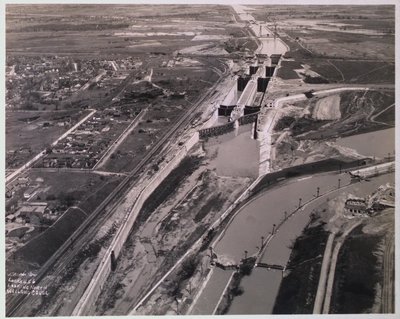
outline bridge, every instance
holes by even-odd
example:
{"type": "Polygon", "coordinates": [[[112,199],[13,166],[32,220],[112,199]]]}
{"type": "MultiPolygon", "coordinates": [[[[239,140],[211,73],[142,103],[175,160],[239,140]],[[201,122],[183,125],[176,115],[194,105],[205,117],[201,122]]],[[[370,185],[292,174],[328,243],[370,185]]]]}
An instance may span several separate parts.
{"type": "Polygon", "coordinates": [[[199,138],[202,139],[223,135],[231,132],[238,128],[238,126],[246,125],[249,124],[253,123],[257,123],[258,119],[259,112],[256,112],[242,116],[235,121],[232,121],[222,125],[212,127],[199,130],[199,138]]]}
{"type": "Polygon", "coordinates": [[[256,263],[255,267],[258,267],[270,269],[279,270],[283,271],[290,270],[290,269],[285,266],[276,264],[271,264],[263,263],[259,262],[261,263],[256,263]]]}
{"type": "Polygon", "coordinates": [[[229,122],[229,123],[217,126],[199,130],[199,139],[203,139],[211,137],[218,136],[226,134],[235,130],[235,122],[229,122]]]}

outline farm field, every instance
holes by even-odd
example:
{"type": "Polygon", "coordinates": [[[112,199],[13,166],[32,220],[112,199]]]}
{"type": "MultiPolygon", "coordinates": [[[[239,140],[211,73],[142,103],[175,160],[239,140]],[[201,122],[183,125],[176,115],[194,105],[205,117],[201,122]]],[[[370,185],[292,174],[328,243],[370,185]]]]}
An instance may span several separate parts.
{"type": "Polygon", "coordinates": [[[261,7],[253,14],[260,18],[264,15],[271,27],[276,23],[278,33],[284,42],[289,45],[290,51],[285,54],[286,58],[295,60],[294,65],[292,61],[283,61],[281,70],[278,70],[278,76],[284,80],[297,79],[294,69],[299,69],[297,63],[304,65],[311,71],[316,72],[315,76],[302,79],[307,83],[382,84],[394,83],[395,72],[394,61],[394,19],[392,7],[388,6],[370,7],[364,7],[346,6],[346,9],[339,6],[312,6],[309,12],[305,12],[303,7],[284,6],[276,6],[272,7],[261,7]],[[318,78],[319,74],[318,82],[314,80],[318,78]]]}

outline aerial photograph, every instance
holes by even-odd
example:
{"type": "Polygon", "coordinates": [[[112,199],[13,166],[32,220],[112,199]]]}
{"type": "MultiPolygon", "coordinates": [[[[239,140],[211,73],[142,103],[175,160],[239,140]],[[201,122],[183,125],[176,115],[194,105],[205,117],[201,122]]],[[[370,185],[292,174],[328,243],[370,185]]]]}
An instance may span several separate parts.
{"type": "Polygon", "coordinates": [[[395,314],[395,5],[289,5],[204,2],[199,4],[169,3],[70,3],[8,3],[4,4],[5,80],[3,108],[5,135],[4,293],[5,317],[20,317],[171,315],[395,314]]]}

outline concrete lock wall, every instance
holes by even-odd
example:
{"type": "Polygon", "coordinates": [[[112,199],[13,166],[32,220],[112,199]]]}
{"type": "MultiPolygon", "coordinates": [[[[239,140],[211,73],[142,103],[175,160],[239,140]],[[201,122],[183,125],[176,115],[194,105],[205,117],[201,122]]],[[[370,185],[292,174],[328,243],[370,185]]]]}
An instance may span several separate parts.
{"type": "Polygon", "coordinates": [[[237,106],[235,105],[220,105],[220,107],[218,109],[218,115],[221,116],[230,116],[230,115],[235,107],[237,106]]]}
{"type": "Polygon", "coordinates": [[[229,122],[229,123],[217,126],[211,127],[212,128],[203,129],[199,131],[199,137],[201,138],[205,138],[222,135],[232,131],[235,129],[235,123],[233,122],[229,122]]]}
{"type": "Polygon", "coordinates": [[[171,158],[169,162],[157,172],[145,188],[140,191],[134,205],[131,210],[127,213],[122,222],[122,226],[118,230],[104,256],[93,277],[80,300],[76,306],[72,314],[74,316],[83,315],[87,314],[93,310],[94,305],[107,279],[111,272],[111,255],[114,251],[115,258],[118,259],[124,244],[135,222],[137,217],[140,212],[145,201],[161,183],[182,160],[186,156],[188,152],[199,140],[199,132],[195,132],[185,143],[179,150],[177,154],[171,158]]]}
{"type": "Polygon", "coordinates": [[[264,67],[266,68],[266,77],[272,77],[274,73],[275,69],[275,67],[273,66],[268,66],[264,67]]]}
{"type": "Polygon", "coordinates": [[[253,113],[248,115],[242,116],[244,117],[239,118],[238,123],[239,121],[239,125],[244,125],[256,122],[258,118],[258,111],[257,113],[253,113]]]}
{"type": "Polygon", "coordinates": [[[270,78],[261,78],[261,77],[257,79],[257,92],[265,92],[267,88],[270,78]]]}
{"type": "Polygon", "coordinates": [[[244,110],[244,116],[249,115],[255,113],[259,113],[261,108],[260,106],[246,106],[244,110]]]}
{"type": "Polygon", "coordinates": [[[250,66],[249,70],[249,74],[252,75],[256,73],[259,67],[260,66],[250,66]]]}
{"type": "Polygon", "coordinates": [[[248,82],[250,81],[251,77],[239,77],[237,81],[237,90],[239,91],[243,91],[245,88],[248,82]]]}
{"type": "MultiPolygon", "coordinates": [[[[216,108],[213,112],[211,117],[202,125],[202,129],[209,128],[213,126],[218,120],[218,108],[216,108]]],[[[197,131],[196,133],[198,133],[197,131]]]]}

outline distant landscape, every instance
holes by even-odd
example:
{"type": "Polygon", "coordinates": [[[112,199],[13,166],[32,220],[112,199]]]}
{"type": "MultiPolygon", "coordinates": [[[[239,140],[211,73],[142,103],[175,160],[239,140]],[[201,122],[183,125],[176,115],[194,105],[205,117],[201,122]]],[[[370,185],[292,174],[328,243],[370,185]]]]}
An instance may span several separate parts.
{"type": "Polygon", "coordinates": [[[6,4],[6,66],[5,117],[6,139],[6,317],[136,315],[358,314],[394,313],[395,111],[395,5],[350,5],[342,6],[300,5],[56,4],[6,4]]]}

